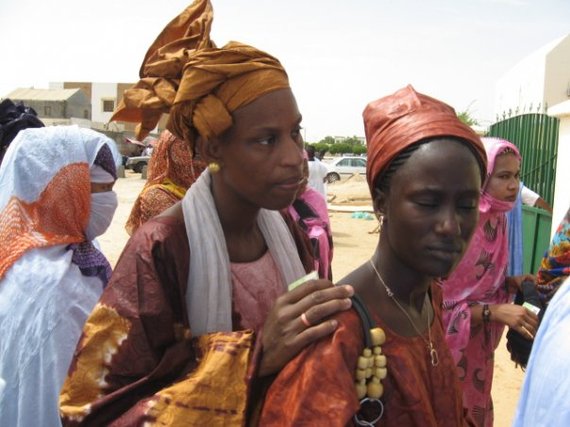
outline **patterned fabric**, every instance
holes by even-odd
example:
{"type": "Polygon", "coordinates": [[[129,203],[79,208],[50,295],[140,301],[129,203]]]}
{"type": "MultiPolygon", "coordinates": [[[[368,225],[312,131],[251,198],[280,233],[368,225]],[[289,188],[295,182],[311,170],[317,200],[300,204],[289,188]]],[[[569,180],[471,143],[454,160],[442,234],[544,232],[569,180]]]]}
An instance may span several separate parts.
{"type": "Polygon", "coordinates": [[[85,231],[89,218],[90,196],[90,185],[89,168],[95,161],[115,176],[113,157],[107,145],[110,140],[97,132],[72,126],[29,129],[21,131],[11,145],[0,170],[0,239],[3,243],[0,247],[0,279],[17,260],[31,249],[64,244],[80,243],[85,241],[85,231]]]}
{"type": "Polygon", "coordinates": [[[570,276],[570,207],[565,216],[559,225],[553,237],[549,248],[546,252],[537,275],[537,287],[540,296],[544,303],[548,304],[566,277],[570,276]]]}
{"type": "Polygon", "coordinates": [[[307,186],[305,190],[293,203],[289,208],[288,211],[293,218],[305,232],[311,241],[315,263],[315,268],[321,278],[327,278],[332,280],[332,272],[331,268],[333,253],[333,245],[332,234],[326,201],[320,193],[312,188],[307,186]]]}
{"type": "Polygon", "coordinates": [[[485,328],[481,325],[471,327],[471,306],[477,304],[499,304],[511,302],[512,298],[504,285],[508,260],[508,239],[506,217],[505,213],[512,208],[514,204],[498,200],[486,192],[486,187],[493,170],[497,156],[510,148],[520,160],[517,148],[507,141],[497,139],[483,138],[488,158],[487,179],[483,186],[479,207],[480,213],[479,222],[464,256],[454,271],[443,283],[443,321],[446,332],[446,339],[458,368],[458,372],[463,388],[463,404],[479,426],[493,426],[493,411],[491,393],[494,363],[494,351],[498,345],[504,329],[504,324],[492,322],[485,328]]]}
{"type": "Polygon", "coordinates": [[[89,221],[91,197],[90,168],[95,162],[115,174],[113,158],[109,146],[112,142],[107,137],[91,130],[70,126],[21,130],[10,145],[0,169],[0,315],[0,376],[7,386],[0,394],[0,426],[54,425],[60,425],[57,399],[84,323],[97,301],[110,275],[110,266],[106,259],[91,243],[86,241],[85,232],[89,221]]]}
{"type": "MultiPolygon", "coordinates": [[[[256,331],[235,323],[233,331],[211,333],[196,337],[190,329],[185,297],[191,255],[183,219],[169,216],[159,216],[148,221],[131,237],[116,266],[110,283],[87,321],[60,397],[60,406],[64,425],[109,425],[116,426],[203,425],[244,426],[248,405],[248,392],[256,387],[255,371],[259,352],[256,331]]],[[[300,230],[288,221],[305,268],[309,269],[313,262],[300,230]]],[[[261,308],[256,304],[251,304],[245,309],[261,316],[261,308]]],[[[242,310],[232,314],[235,319],[247,317],[242,310]]]]}
{"type": "Polygon", "coordinates": [[[184,197],[187,190],[206,167],[205,163],[198,159],[193,158],[191,149],[189,144],[173,135],[168,130],[164,130],[155,146],[149,165],[147,182],[135,202],[132,209],[126,225],[127,232],[131,235],[146,221],[162,212],[184,197]]]}
{"type": "Polygon", "coordinates": [[[112,269],[110,264],[103,254],[99,250],[95,248],[92,242],[83,242],[69,245],[68,247],[73,253],[71,261],[78,266],[82,274],[89,277],[98,277],[105,286],[108,282],[112,273],[112,269]]]}
{"type": "MultiPolygon", "coordinates": [[[[360,408],[354,386],[354,374],[358,359],[364,346],[361,321],[354,309],[337,315],[339,325],[331,337],[323,338],[304,350],[278,374],[267,394],[259,426],[353,426],[353,416],[360,408]]],[[[446,345],[440,314],[441,292],[437,286],[432,286],[434,320],[431,326],[431,337],[439,355],[439,365],[433,368],[426,353],[427,330],[423,336],[404,337],[392,332],[379,317],[375,316],[374,321],[386,331],[386,341],[382,346],[382,351],[387,357],[388,376],[382,382],[384,386],[384,414],[376,426],[456,427],[468,425],[462,409],[460,386],[454,371],[449,369],[453,362],[446,345]]]]}

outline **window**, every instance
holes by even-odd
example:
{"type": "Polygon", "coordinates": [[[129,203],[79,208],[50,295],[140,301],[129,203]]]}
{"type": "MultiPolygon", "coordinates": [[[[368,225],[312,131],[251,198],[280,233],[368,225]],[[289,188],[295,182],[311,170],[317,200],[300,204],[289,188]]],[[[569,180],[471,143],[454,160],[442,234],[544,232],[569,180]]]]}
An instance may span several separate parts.
{"type": "Polygon", "coordinates": [[[84,115],[84,119],[89,119],[89,112],[88,110],[84,110],[84,114],[82,115],[84,115]]]}
{"type": "Polygon", "coordinates": [[[51,117],[51,106],[44,106],[44,116],[49,117],[51,117]]]}
{"type": "Polygon", "coordinates": [[[103,106],[103,112],[113,112],[115,108],[115,100],[113,99],[109,99],[105,100],[106,99],[102,100],[103,106]]]}

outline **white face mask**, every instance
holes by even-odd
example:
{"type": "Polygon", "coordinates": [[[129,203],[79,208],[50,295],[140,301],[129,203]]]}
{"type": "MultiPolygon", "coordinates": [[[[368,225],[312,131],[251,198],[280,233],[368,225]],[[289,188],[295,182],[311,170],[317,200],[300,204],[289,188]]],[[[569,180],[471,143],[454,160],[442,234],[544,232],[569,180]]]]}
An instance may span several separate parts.
{"type": "Polygon", "coordinates": [[[87,240],[90,241],[103,234],[108,228],[111,223],[114,214],[118,204],[117,194],[113,191],[107,191],[105,192],[91,193],[91,211],[88,225],[86,231],[87,240]]]}

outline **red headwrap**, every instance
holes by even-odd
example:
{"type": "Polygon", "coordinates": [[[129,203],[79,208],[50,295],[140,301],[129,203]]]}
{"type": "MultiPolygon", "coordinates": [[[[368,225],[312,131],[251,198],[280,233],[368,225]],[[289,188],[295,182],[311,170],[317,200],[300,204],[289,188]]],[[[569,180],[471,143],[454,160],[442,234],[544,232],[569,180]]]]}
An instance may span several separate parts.
{"type": "Polygon", "coordinates": [[[397,155],[409,146],[424,139],[434,137],[457,137],[471,143],[479,158],[479,162],[484,176],[487,164],[485,149],[479,137],[471,128],[460,121],[453,108],[440,101],[415,91],[412,86],[409,85],[389,96],[379,99],[368,104],[363,113],[367,145],[368,158],[367,163],[367,179],[369,187],[373,189],[376,179],[397,155]]]}

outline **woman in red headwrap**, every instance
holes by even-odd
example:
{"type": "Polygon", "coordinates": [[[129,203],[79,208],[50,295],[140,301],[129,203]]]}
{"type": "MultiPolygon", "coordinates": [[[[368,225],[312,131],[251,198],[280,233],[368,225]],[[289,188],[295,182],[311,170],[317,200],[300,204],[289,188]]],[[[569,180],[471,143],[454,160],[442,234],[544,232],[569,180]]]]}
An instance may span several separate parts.
{"type": "Polygon", "coordinates": [[[191,5],[168,25],[148,51],[141,72],[142,79],[125,96],[113,119],[140,122],[138,139],[155,126],[163,112],[170,112],[168,128],[206,162],[207,168],[178,203],[139,227],[126,245],[109,284],[86,324],[60,397],[61,414],[65,425],[244,425],[258,395],[274,374],[308,343],[334,331],[337,322],[323,318],[350,307],[351,286],[335,287],[327,280],[313,280],[287,292],[287,285],[300,279],[315,267],[306,239],[290,218],[279,213],[292,203],[302,182],[303,147],[300,129],[301,117],[285,71],[277,59],[255,48],[234,42],[217,49],[208,37],[213,13],[208,0],[200,0],[191,5]]]}
{"type": "Polygon", "coordinates": [[[486,159],[481,141],[471,129],[460,122],[452,108],[441,102],[416,92],[410,85],[389,96],[370,103],[363,112],[368,148],[367,177],[376,213],[384,218],[376,251],[371,258],[338,283],[352,283],[356,293],[351,310],[336,316],[339,326],[333,335],[309,346],[281,371],[268,391],[261,417],[261,425],[318,425],[337,426],[354,425],[411,426],[459,426],[469,424],[462,407],[460,387],[451,355],[445,341],[440,308],[442,298],[437,278],[448,275],[459,261],[477,224],[479,193],[485,170],[486,159]]]}

